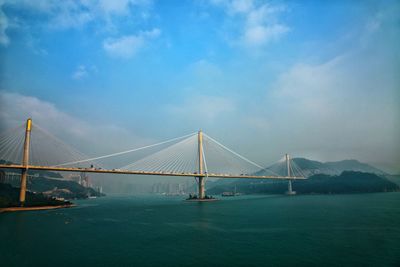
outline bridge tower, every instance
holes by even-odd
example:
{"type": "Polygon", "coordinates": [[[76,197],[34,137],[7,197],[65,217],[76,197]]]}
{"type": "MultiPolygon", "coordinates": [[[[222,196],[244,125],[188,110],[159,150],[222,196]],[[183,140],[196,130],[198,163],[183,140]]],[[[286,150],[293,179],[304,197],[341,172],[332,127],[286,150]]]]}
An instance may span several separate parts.
{"type": "Polygon", "coordinates": [[[32,125],[32,121],[30,117],[26,122],[25,138],[24,142],[24,146],[22,164],[24,168],[21,172],[20,193],[19,197],[19,201],[21,206],[24,206],[25,201],[26,197],[26,189],[27,179],[29,164],[30,144],[31,131],[32,125]]]}
{"type": "Polygon", "coordinates": [[[287,169],[288,185],[288,190],[286,194],[288,195],[292,195],[296,194],[296,192],[292,190],[292,179],[290,179],[291,175],[290,160],[290,156],[287,154],[285,154],[286,164],[287,169]]]}
{"type": "MultiPolygon", "coordinates": [[[[199,174],[204,174],[203,167],[203,134],[201,129],[198,133],[198,148],[199,170],[199,174]]],[[[204,199],[205,197],[205,183],[204,176],[199,176],[198,179],[198,198],[200,199],[204,199]]]]}

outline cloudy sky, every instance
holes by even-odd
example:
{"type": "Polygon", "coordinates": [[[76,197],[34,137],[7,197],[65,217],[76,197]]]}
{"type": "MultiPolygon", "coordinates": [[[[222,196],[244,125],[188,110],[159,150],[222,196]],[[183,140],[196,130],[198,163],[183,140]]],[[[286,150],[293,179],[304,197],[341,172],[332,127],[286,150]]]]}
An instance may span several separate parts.
{"type": "Polygon", "coordinates": [[[35,0],[0,0],[0,129],[22,124],[29,115],[38,124],[89,155],[114,152],[186,134],[201,129],[230,147],[262,165],[266,165],[280,158],[285,153],[325,161],[355,158],[390,171],[400,171],[400,5],[399,1],[274,1],[240,0],[157,1],[145,0],[83,0],[77,1],[35,0]]]}

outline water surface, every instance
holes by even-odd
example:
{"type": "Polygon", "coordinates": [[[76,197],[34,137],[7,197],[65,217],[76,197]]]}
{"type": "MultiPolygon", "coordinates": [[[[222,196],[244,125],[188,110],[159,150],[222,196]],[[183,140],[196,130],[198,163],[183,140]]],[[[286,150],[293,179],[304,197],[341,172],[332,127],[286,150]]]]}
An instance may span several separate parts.
{"type": "Polygon", "coordinates": [[[110,196],[103,198],[77,201],[79,207],[67,209],[0,214],[0,266],[211,266],[400,266],[400,193],[382,193],[378,194],[288,196],[244,196],[232,198],[225,198],[221,201],[212,203],[191,203],[183,202],[181,197],[149,196],[110,196]]]}

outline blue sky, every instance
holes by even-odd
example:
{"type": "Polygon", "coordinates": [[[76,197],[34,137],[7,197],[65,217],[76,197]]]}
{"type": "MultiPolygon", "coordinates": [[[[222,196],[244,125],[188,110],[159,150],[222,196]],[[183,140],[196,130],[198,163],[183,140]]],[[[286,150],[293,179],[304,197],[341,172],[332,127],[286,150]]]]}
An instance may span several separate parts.
{"type": "Polygon", "coordinates": [[[61,1],[50,0],[20,1],[2,0],[0,16],[0,94],[2,128],[19,123],[31,115],[36,122],[89,154],[112,152],[192,132],[200,128],[224,143],[263,165],[278,159],[285,153],[322,160],[356,158],[389,170],[399,171],[400,154],[399,91],[400,56],[398,46],[400,42],[400,5],[398,1],[284,1],[220,0],[172,1],[128,0],[113,1],[99,0],[61,1]]]}

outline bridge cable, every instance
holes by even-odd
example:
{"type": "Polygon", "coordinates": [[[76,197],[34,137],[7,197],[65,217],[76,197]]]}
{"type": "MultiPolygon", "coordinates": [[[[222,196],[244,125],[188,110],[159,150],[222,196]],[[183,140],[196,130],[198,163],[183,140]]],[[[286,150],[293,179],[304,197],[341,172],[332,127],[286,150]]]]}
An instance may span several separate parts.
{"type": "MultiPolygon", "coordinates": [[[[89,157],[72,147],[65,143],[61,140],[36,124],[32,124],[31,147],[38,152],[34,154],[40,155],[40,158],[31,158],[32,162],[36,161],[36,165],[40,165],[42,161],[46,162],[46,165],[56,166],[62,162],[68,161],[71,162],[80,161],[89,157]]],[[[104,167],[96,162],[90,162],[95,166],[104,167]]]]}
{"type": "Polygon", "coordinates": [[[191,159],[185,154],[191,153],[192,149],[190,148],[194,145],[195,135],[196,134],[192,134],[191,136],[179,142],[161,150],[144,158],[138,160],[132,163],[125,166],[121,167],[121,169],[135,169],[155,171],[164,170],[164,172],[166,167],[170,171],[176,172],[179,171],[179,167],[191,159]],[[186,161],[182,161],[182,159],[187,159],[186,161]]]}
{"type": "Polygon", "coordinates": [[[202,156],[204,164],[206,176],[208,179],[208,172],[207,163],[204,150],[203,144],[201,144],[202,148],[202,156]]]}
{"type": "Polygon", "coordinates": [[[149,145],[142,147],[124,151],[110,154],[92,158],[78,161],[73,162],[69,162],[61,164],[55,165],[57,166],[61,166],[79,163],[91,161],[116,156],[133,152],[145,149],[172,142],[195,134],[196,133],[191,133],[191,134],[167,140],[167,141],[160,142],[155,144],[149,145]]]}
{"type": "Polygon", "coordinates": [[[242,159],[255,166],[261,169],[263,169],[263,167],[252,161],[244,157],[232,150],[228,148],[214,139],[209,136],[205,134],[203,135],[205,135],[211,140],[226,150],[237,156],[242,159]]]}

